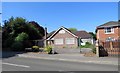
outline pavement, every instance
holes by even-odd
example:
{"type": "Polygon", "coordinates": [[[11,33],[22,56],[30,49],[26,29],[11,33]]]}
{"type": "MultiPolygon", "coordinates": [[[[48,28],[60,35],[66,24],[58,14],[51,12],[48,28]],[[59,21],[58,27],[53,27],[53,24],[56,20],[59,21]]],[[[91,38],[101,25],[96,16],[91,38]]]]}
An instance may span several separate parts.
{"type": "Polygon", "coordinates": [[[49,54],[41,53],[43,54],[39,53],[25,53],[23,54],[18,54],[17,53],[18,57],[31,58],[39,59],[52,60],[66,61],[73,62],[78,62],[87,63],[102,64],[114,65],[118,65],[118,58],[116,57],[117,58],[111,57],[96,57],[98,56],[90,57],[85,57],[84,54],[74,53],[76,54],[49,54]]]}

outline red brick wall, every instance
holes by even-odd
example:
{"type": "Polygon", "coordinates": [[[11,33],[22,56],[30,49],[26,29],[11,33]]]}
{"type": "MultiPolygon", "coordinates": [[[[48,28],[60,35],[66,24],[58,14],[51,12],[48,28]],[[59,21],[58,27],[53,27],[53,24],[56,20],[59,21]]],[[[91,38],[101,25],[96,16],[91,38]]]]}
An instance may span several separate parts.
{"type": "Polygon", "coordinates": [[[118,34],[120,40],[120,27],[118,27],[118,34]]]}
{"type": "Polygon", "coordinates": [[[103,29],[98,29],[97,32],[97,39],[102,40],[100,41],[105,41],[107,39],[105,38],[112,37],[116,39],[118,39],[118,38],[120,35],[120,33],[118,33],[120,30],[120,28],[116,27],[114,29],[114,33],[109,34],[105,34],[105,30],[103,29]]]}
{"type": "Polygon", "coordinates": [[[62,48],[76,48],[78,45],[77,40],[78,39],[74,37],[74,36],[67,32],[66,32],[63,34],[57,33],[54,37],[53,36],[54,40],[59,38],[63,38],[63,44],[61,45],[56,45],[55,43],[51,45],[55,46],[53,47],[62,48]],[[75,44],[69,44],[69,45],[65,43],[65,38],[74,38],[75,40],[75,44]]]}

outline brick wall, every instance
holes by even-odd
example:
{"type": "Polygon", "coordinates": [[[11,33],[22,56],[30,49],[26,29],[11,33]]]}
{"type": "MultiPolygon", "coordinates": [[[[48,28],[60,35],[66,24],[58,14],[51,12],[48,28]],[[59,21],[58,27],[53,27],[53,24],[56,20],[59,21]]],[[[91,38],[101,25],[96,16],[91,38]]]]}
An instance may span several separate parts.
{"type": "Polygon", "coordinates": [[[112,37],[116,39],[118,39],[120,35],[120,33],[118,33],[120,30],[120,28],[116,27],[114,29],[114,33],[109,34],[105,34],[105,30],[103,29],[98,29],[97,34],[97,39],[99,39],[101,41],[105,41],[107,39],[105,38],[112,37]]]}
{"type": "Polygon", "coordinates": [[[77,39],[78,38],[76,38],[72,35],[69,33],[65,31],[65,33],[60,34],[62,33],[58,33],[53,37],[51,37],[55,39],[53,40],[61,38],[63,39],[63,44],[61,45],[56,45],[55,43],[51,45],[58,48],[69,48],[67,47],[72,48],[76,48],[78,46],[77,39]],[[75,44],[66,44],[65,41],[66,38],[74,38],[75,40],[75,44]]]}

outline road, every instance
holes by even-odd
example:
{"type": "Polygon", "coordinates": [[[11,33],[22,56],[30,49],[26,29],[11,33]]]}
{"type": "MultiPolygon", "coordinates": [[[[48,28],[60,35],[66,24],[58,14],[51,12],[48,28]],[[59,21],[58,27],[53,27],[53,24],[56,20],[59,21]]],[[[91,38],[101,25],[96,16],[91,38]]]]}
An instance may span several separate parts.
{"type": "Polygon", "coordinates": [[[13,57],[12,57],[10,58],[6,58],[2,60],[2,70],[5,71],[118,71],[118,67],[114,65],[110,65],[94,64],[87,63],[73,62],[62,61],[52,60],[36,59],[30,58],[13,57]]]}

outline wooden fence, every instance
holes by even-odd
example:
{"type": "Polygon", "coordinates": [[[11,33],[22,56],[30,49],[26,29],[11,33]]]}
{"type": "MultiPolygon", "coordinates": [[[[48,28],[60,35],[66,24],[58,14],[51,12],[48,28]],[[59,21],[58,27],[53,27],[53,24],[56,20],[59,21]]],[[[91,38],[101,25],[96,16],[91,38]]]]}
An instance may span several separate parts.
{"type": "Polygon", "coordinates": [[[112,57],[120,55],[120,41],[108,41],[106,42],[102,42],[102,45],[99,46],[99,52],[100,56],[114,56],[112,57]]]}

